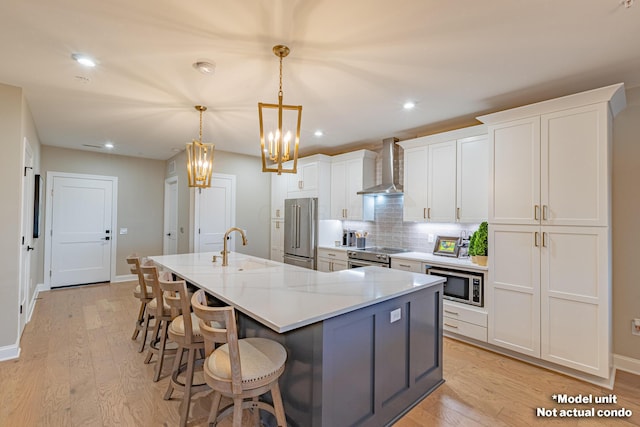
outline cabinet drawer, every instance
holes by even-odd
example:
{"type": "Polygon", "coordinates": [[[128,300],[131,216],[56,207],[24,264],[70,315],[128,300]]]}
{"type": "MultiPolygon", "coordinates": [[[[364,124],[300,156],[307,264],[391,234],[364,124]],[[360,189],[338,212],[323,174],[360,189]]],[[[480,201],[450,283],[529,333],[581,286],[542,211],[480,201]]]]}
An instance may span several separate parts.
{"type": "Polygon", "coordinates": [[[486,311],[471,307],[467,307],[460,304],[455,304],[445,300],[443,303],[443,316],[446,318],[453,319],[461,321],[482,327],[487,328],[488,322],[488,316],[486,311]]]}
{"type": "Polygon", "coordinates": [[[317,256],[331,260],[337,260],[347,262],[348,260],[346,251],[334,250],[325,249],[321,248],[318,248],[318,252],[317,256]]]}
{"type": "Polygon", "coordinates": [[[401,260],[397,260],[392,258],[391,263],[391,268],[394,269],[407,271],[419,273],[424,273],[422,266],[422,261],[401,260]]]}
{"type": "Polygon", "coordinates": [[[487,328],[455,319],[444,316],[443,321],[443,327],[444,331],[450,332],[468,337],[483,342],[487,342],[487,328]]]}

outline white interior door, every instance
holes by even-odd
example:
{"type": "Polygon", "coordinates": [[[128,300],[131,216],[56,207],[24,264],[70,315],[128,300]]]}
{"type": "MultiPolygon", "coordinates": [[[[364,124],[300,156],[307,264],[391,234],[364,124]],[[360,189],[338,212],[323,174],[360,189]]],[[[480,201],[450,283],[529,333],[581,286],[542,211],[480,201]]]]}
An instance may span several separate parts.
{"type": "Polygon", "coordinates": [[[31,147],[26,138],[24,139],[24,171],[23,182],[22,205],[22,228],[21,251],[21,264],[19,294],[19,334],[20,336],[26,324],[27,314],[27,301],[28,291],[31,281],[31,256],[33,248],[33,232],[34,184],[33,161],[33,153],[31,147]]]}
{"type": "Polygon", "coordinates": [[[176,176],[165,180],[164,205],[164,228],[163,251],[164,255],[177,254],[178,220],[178,177],[176,176]]]}
{"type": "Polygon", "coordinates": [[[51,200],[51,243],[50,286],[54,287],[111,281],[111,257],[114,234],[112,230],[112,210],[115,178],[84,177],[79,176],[53,176],[53,182],[51,200]]]}
{"type": "MultiPolygon", "coordinates": [[[[195,193],[194,248],[195,252],[220,252],[223,248],[223,238],[226,231],[235,224],[235,191],[236,179],[235,175],[213,174],[211,187],[199,190],[195,193]]],[[[235,250],[233,236],[228,243],[228,250],[235,250]]]]}

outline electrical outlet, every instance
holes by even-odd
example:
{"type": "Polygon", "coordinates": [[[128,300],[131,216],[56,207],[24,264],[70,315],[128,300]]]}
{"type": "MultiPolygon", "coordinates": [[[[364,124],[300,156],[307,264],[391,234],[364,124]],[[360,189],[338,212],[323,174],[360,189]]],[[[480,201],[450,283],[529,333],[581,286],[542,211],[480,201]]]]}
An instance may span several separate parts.
{"type": "Polygon", "coordinates": [[[435,241],[435,235],[433,234],[428,234],[428,243],[434,243],[435,241]]]}
{"type": "Polygon", "coordinates": [[[631,323],[632,329],[631,331],[633,335],[637,335],[640,336],[640,318],[635,318],[637,319],[633,319],[631,323]]]}
{"type": "Polygon", "coordinates": [[[390,312],[390,323],[393,323],[401,319],[401,308],[398,308],[390,312]]]}

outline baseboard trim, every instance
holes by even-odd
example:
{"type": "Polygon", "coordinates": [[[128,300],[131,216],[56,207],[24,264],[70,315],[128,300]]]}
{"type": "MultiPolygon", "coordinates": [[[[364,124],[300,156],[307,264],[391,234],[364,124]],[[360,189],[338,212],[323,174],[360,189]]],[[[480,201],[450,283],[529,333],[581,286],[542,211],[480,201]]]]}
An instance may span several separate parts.
{"type": "Polygon", "coordinates": [[[614,365],[617,369],[631,373],[636,375],[640,375],[640,360],[621,355],[613,354],[613,361],[614,365]]]}
{"type": "Polygon", "coordinates": [[[8,346],[0,347],[0,362],[19,358],[20,354],[20,348],[18,344],[8,346]]]}
{"type": "Polygon", "coordinates": [[[49,287],[43,284],[37,284],[32,300],[31,300],[28,308],[27,317],[27,322],[28,324],[31,320],[40,291],[41,292],[45,291],[49,291],[50,289],[49,287]]]}
{"type": "Polygon", "coordinates": [[[119,275],[115,277],[115,278],[111,280],[111,283],[117,283],[124,282],[135,281],[138,279],[137,275],[131,274],[127,274],[129,275],[119,275]]]}

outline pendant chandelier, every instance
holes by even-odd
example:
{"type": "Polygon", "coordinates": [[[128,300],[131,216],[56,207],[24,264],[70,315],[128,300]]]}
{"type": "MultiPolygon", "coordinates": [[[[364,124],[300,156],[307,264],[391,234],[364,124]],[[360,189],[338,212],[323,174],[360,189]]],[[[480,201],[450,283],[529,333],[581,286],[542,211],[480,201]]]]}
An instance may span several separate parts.
{"type": "Polygon", "coordinates": [[[195,109],[200,113],[199,139],[186,144],[188,177],[189,187],[206,188],[211,187],[211,180],[214,155],[214,144],[207,144],[202,142],[203,112],[207,110],[206,106],[195,105],[195,109]]]}
{"type": "Polygon", "coordinates": [[[283,58],[289,54],[290,50],[286,45],[275,45],[273,49],[274,54],[280,58],[278,104],[258,103],[259,115],[261,149],[263,172],[275,172],[279,175],[283,173],[297,173],[297,164],[301,119],[302,106],[283,105],[282,66],[283,58]],[[282,165],[288,161],[292,162],[288,165],[282,165]]]}

